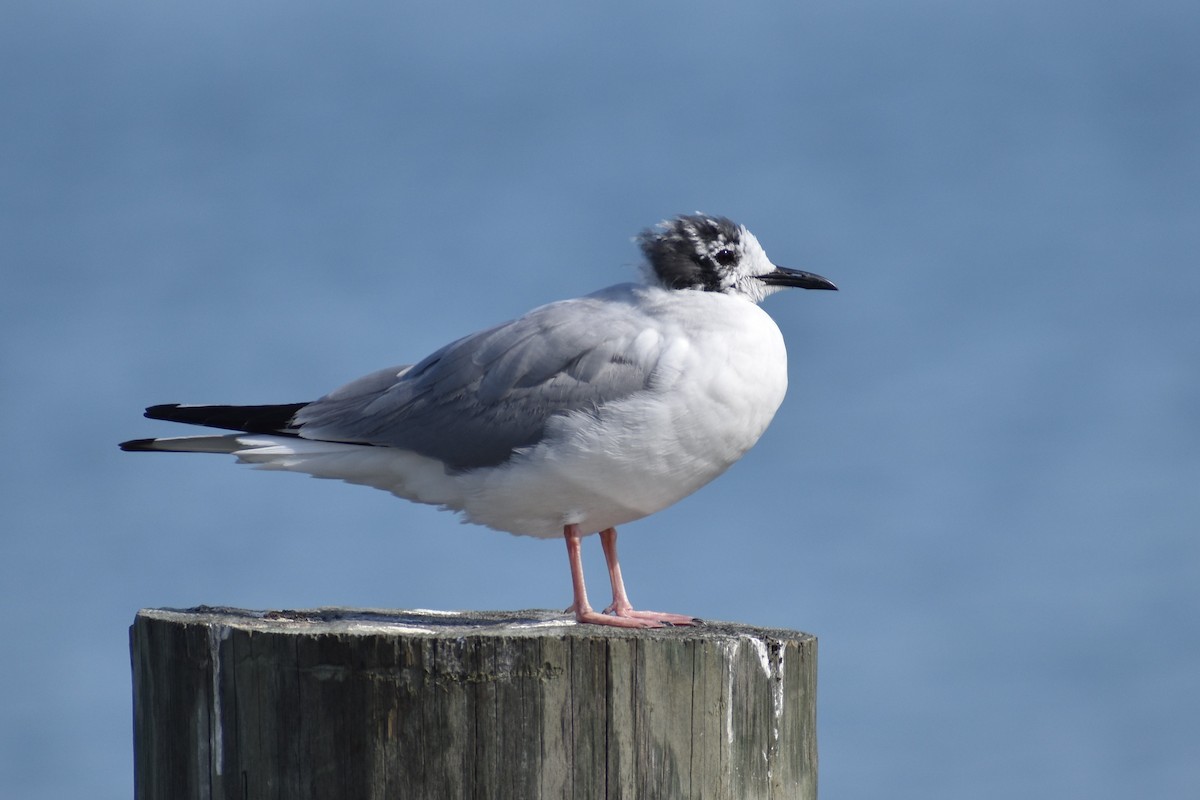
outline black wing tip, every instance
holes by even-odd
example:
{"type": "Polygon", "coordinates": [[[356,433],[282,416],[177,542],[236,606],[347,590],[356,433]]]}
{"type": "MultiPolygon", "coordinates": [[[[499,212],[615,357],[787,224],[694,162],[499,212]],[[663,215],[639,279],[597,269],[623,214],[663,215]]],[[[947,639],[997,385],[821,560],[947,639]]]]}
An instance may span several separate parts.
{"type": "Polygon", "coordinates": [[[145,409],[144,416],[151,419],[190,424],[249,433],[295,435],[291,427],[295,414],[308,403],[275,404],[267,405],[190,405],[171,403],[151,406],[145,409]]]}
{"type": "Polygon", "coordinates": [[[131,440],[119,443],[118,447],[123,451],[130,452],[147,452],[157,450],[153,446],[156,440],[151,438],[146,439],[141,439],[131,440]]]}
{"type": "Polygon", "coordinates": [[[160,404],[147,407],[144,412],[144,416],[149,419],[174,420],[171,412],[181,407],[179,403],[172,403],[168,404],[160,404]]]}

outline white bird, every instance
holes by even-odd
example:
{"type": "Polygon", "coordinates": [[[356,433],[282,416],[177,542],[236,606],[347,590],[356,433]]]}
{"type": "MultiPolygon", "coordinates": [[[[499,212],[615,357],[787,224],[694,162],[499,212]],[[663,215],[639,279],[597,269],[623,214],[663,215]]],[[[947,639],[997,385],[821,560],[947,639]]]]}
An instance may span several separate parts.
{"type": "Polygon", "coordinates": [[[750,231],[726,218],[697,214],[670,219],[637,237],[646,259],[643,282],[616,285],[583,297],[547,304],[514,320],[454,341],[416,364],[380,369],[312,402],[253,406],[168,404],[146,408],[146,417],[237,431],[231,434],[131,440],[120,445],[123,450],[225,453],[263,469],[294,471],[383,489],[403,498],[459,512],[465,520],[509,533],[566,539],[574,594],[571,610],[578,622],[633,627],[695,623],[691,616],[633,610],[624,588],[616,550],[616,527],[662,510],[706,485],[742,457],[764,432],[782,402],[787,384],[786,351],[780,329],[756,304],[781,288],[837,289],[821,275],[774,266],[750,231]],[[614,599],[602,613],[594,611],[586,596],[579,539],[599,531],[614,599]]]}

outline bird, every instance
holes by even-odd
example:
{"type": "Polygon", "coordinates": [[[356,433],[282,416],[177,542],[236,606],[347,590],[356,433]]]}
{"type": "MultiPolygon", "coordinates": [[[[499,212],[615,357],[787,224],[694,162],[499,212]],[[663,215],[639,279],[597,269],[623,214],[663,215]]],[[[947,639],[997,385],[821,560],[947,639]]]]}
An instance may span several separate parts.
{"type": "Polygon", "coordinates": [[[377,370],[309,402],[263,405],[155,405],[144,410],[147,418],[215,428],[228,433],[130,440],[119,445],[122,450],[229,454],[260,469],[290,471],[378,488],[413,501],[457,512],[463,520],[514,534],[566,540],[574,601],[566,610],[579,623],[643,629],[701,623],[690,615],[634,609],[627,595],[617,553],[617,528],[665,509],[719,477],[760,439],[784,399],[788,381],[786,349],[781,331],[758,303],[786,287],[836,291],[834,283],[815,273],[775,265],[750,230],[726,217],[697,212],[668,219],[634,237],[644,257],[641,279],[535,308],[519,318],[457,339],[415,363],[377,370]],[[612,588],[612,603],[599,612],[588,601],[582,563],[581,538],[598,532],[612,588]]]}

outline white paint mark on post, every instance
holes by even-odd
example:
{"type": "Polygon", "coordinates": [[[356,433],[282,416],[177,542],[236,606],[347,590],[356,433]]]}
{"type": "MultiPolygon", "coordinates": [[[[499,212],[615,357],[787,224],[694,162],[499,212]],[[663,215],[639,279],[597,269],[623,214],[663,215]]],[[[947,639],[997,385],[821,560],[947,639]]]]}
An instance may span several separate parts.
{"type": "Polygon", "coordinates": [[[231,628],[224,625],[210,624],[207,628],[212,681],[212,710],[210,726],[210,743],[215,774],[220,777],[223,773],[223,724],[221,698],[221,669],[220,644],[231,636],[231,628]]]}
{"type": "Polygon", "coordinates": [[[725,718],[724,723],[727,745],[732,746],[734,741],[733,718],[733,699],[734,667],[738,650],[740,646],[740,639],[729,639],[721,642],[720,646],[725,655],[725,660],[726,683],[724,696],[725,704],[725,718]]]}

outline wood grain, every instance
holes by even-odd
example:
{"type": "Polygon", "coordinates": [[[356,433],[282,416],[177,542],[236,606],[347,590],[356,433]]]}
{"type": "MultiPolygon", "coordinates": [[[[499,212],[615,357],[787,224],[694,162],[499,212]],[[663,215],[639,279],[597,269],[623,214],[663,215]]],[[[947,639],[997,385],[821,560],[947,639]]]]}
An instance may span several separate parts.
{"type": "Polygon", "coordinates": [[[514,798],[667,798],[743,800],[816,797],[815,687],[817,641],[808,634],[725,623],[647,631],[576,625],[555,612],[440,612],[337,609],[266,613],[206,607],[188,610],[143,609],[131,629],[134,694],[136,797],[140,800],[183,800],[187,798],[514,798]]]}

